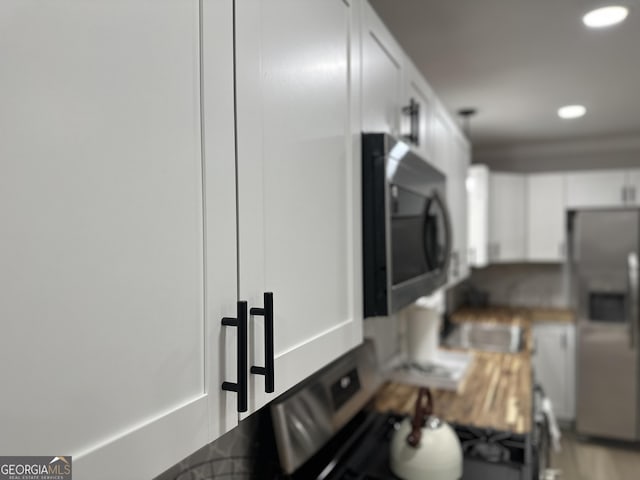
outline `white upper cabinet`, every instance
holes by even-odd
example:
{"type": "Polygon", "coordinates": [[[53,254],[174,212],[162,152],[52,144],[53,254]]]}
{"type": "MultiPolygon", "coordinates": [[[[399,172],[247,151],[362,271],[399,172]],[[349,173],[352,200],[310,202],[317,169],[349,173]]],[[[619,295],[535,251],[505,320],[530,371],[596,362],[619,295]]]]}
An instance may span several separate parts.
{"type": "Polygon", "coordinates": [[[220,389],[222,382],[238,383],[238,328],[222,327],[222,318],[237,318],[237,226],[235,167],[234,89],[233,76],[234,61],[233,40],[233,3],[207,0],[202,3],[202,55],[202,122],[205,198],[205,283],[206,307],[205,316],[206,328],[208,397],[210,406],[210,440],[215,439],[238,424],[238,394],[220,389]]]}
{"type": "Polygon", "coordinates": [[[450,167],[452,147],[451,131],[445,110],[441,107],[435,109],[432,119],[432,155],[430,159],[432,163],[446,173],[450,171],[450,167]]]}
{"type": "MultiPolygon", "coordinates": [[[[238,165],[239,299],[247,301],[250,308],[262,308],[265,292],[273,292],[275,392],[266,392],[265,375],[249,375],[249,412],[254,411],[323,366],[360,343],[362,339],[360,133],[357,3],[332,0],[311,3],[294,0],[250,0],[236,3],[236,52],[238,165]]],[[[265,367],[265,318],[251,314],[249,321],[249,366],[265,367]]],[[[387,93],[385,84],[379,92],[387,93]]]]}
{"type": "Polygon", "coordinates": [[[527,260],[542,262],[556,262],[563,261],[565,257],[565,174],[551,173],[549,174],[530,174],[526,176],[527,208],[526,215],[527,223],[526,227],[527,237],[527,260]]]}
{"type": "Polygon", "coordinates": [[[640,205],[640,169],[632,169],[626,170],[616,169],[614,170],[603,170],[567,173],[567,208],[599,208],[622,207],[634,207],[640,205]]]}
{"type": "Polygon", "coordinates": [[[450,214],[453,239],[452,246],[452,255],[449,272],[449,284],[452,285],[467,277],[469,273],[467,222],[467,196],[466,183],[467,173],[470,161],[470,147],[467,140],[450,125],[448,166],[447,173],[447,197],[450,214]]]}
{"type": "Polygon", "coordinates": [[[367,132],[379,132],[391,134],[399,138],[405,132],[401,131],[403,122],[402,117],[404,82],[404,72],[405,54],[390,32],[367,1],[362,1],[361,49],[362,53],[362,131],[367,132]]]}
{"type": "Polygon", "coordinates": [[[631,169],[627,170],[626,181],[625,204],[632,206],[640,206],[640,169],[631,169]]]}
{"type": "Polygon", "coordinates": [[[566,174],[567,204],[567,208],[602,208],[623,206],[627,201],[628,192],[626,179],[627,173],[625,170],[599,170],[597,171],[590,171],[570,172],[566,174]]]}
{"type": "Polygon", "coordinates": [[[525,229],[526,225],[525,218],[525,176],[520,174],[495,172],[490,174],[489,209],[489,257],[491,262],[518,262],[525,260],[525,229]]]}
{"type": "Polygon", "coordinates": [[[487,166],[478,164],[469,166],[466,183],[467,193],[467,228],[468,250],[468,262],[470,266],[481,268],[487,266],[489,262],[489,184],[490,173],[487,166]]]}
{"type": "Polygon", "coordinates": [[[151,478],[206,443],[209,439],[205,352],[205,348],[202,165],[200,110],[199,5],[197,0],[134,0],[111,2],[6,0],[0,3],[3,25],[0,126],[0,215],[3,231],[0,255],[0,317],[3,323],[0,345],[0,377],[4,394],[0,414],[0,450],[5,455],[73,454],[74,479],[151,478]]]}
{"type": "Polygon", "coordinates": [[[435,155],[434,136],[434,106],[435,100],[434,95],[429,85],[410,59],[405,58],[405,90],[403,98],[401,125],[402,136],[410,142],[417,153],[445,173],[446,162],[444,158],[435,155]]]}

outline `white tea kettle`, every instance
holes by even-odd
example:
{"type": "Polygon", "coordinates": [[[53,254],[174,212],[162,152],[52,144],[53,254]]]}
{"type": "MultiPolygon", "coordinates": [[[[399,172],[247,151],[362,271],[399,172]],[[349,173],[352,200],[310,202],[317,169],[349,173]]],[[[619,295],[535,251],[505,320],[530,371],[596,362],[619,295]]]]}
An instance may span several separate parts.
{"type": "Polygon", "coordinates": [[[462,464],[463,460],[461,445],[455,432],[448,424],[433,416],[433,403],[432,396],[429,390],[421,387],[416,403],[414,418],[406,418],[395,432],[391,442],[391,469],[394,474],[405,480],[460,480],[462,476],[462,464]]]}

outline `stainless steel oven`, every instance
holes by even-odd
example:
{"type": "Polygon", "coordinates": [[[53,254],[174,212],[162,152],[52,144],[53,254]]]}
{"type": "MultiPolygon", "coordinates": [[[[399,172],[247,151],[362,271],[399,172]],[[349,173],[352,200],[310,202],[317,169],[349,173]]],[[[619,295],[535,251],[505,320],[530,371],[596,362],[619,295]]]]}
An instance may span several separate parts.
{"type": "Polygon", "coordinates": [[[363,219],[363,249],[364,311],[365,317],[388,315],[401,309],[423,295],[428,295],[446,282],[451,250],[451,228],[446,202],[446,180],[445,175],[411,150],[409,145],[386,134],[376,133],[366,133],[362,135],[363,219]]]}

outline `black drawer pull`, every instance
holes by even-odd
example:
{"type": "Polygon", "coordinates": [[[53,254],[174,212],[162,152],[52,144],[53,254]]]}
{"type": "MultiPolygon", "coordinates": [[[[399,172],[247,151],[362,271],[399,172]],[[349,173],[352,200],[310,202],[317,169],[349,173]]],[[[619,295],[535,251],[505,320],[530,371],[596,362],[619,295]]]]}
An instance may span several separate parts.
{"type": "Polygon", "coordinates": [[[247,370],[248,361],[247,344],[247,301],[239,301],[237,304],[237,318],[227,317],[222,318],[222,325],[225,326],[237,327],[237,383],[227,382],[222,382],[222,390],[236,392],[237,394],[237,408],[238,412],[246,412],[248,403],[247,378],[248,377],[247,370]]]}
{"type": "Polygon", "coordinates": [[[261,375],[265,375],[265,393],[274,393],[274,347],[273,324],[273,292],[266,292],[264,295],[264,308],[260,308],[254,307],[250,309],[250,314],[256,316],[263,316],[265,324],[264,344],[265,356],[265,367],[251,366],[250,370],[251,374],[261,375]]]}

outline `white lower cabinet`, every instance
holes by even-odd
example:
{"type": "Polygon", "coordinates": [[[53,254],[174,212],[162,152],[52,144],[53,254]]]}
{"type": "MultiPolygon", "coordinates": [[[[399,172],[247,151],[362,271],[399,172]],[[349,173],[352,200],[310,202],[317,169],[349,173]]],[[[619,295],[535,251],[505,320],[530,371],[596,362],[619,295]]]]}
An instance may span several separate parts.
{"type": "MultiPolygon", "coordinates": [[[[4,0],[0,5],[3,25],[0,126],[0,215],[3,233],[0,254],[0,313],[3,325],[0,341],[0,379],[3,391],[0,444],[2,455],[73,455],[74,479],[150,479],[209,441],[206,355],[217,346],[205,340],[205,331],[214,324],[205,323],[202,165],[200,112],[199,2],[195,0],[135,0],[111,2],[4,0]]],[[[209,298],[209,310],[220,309],[228,290],[209,298]]]]}
{"type": "Polygon", "coordinates": [[[522,261],[525,257],[525,176],[521,174],[494,172],[490,174],[489,207],[489,258],[491,263],[512,262],[522,261]]]}
{"type": "MultiPolygon", "coordinates": [[[[274,368],[274,392],[266,392],[265,375],[251,374],[249,380],[249,414],[362,341],[360,154],[360,140],[358,52],[358,2],[337,0],[310,3],[293,0],[250,0],[236,3],[236,51],[238,170],[239,299],[248,301],[249,308],[262,308],[265,292],[273,293],[274,368]]],[[[263,316],[251,315],[249,319],[249,366],[265,367],[265,322],[263,316]]]]}
{"type": "Polygon", "coordinates": [[[532,359],[535,381],[541,384],[552,404],[556,417],[561,420],[572,420],[575,416],[575,325],[571,323],[540,322],[533,325],[534,344],[534,352],[532,359]]]}

